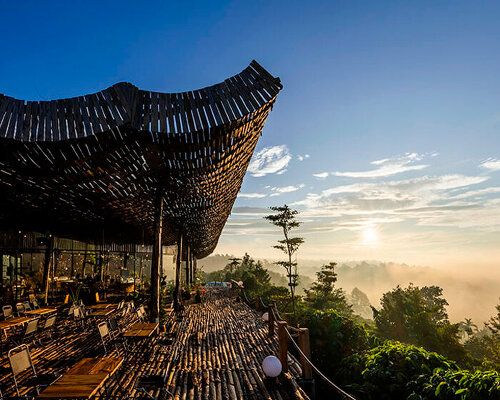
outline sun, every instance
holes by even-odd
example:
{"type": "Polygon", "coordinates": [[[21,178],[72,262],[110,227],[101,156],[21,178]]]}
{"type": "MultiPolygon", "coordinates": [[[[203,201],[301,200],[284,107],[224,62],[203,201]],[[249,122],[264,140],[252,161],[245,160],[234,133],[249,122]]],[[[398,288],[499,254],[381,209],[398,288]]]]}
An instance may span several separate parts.
{"type": "Polygon", "coordinates": [[[374,228],[367,228],[362,231],[362,244],[368,246],[374,246],[376,245],[378,241],[378,237],[377,230],[374,228]]]}

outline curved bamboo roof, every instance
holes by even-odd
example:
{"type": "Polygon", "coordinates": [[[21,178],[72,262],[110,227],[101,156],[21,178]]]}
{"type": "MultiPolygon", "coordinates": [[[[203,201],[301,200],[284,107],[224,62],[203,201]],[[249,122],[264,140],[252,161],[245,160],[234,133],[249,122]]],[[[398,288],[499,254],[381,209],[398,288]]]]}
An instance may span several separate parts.
{"type": "Polygon", "coordinates": [[[67,99],[48,101],[24,101],[0,95],[0,224],[3,229],[44,231],[81,240],[101,240],[120,243],[151,243],[153,234],[154,200],[159,194],[164,196],[164,215],[163,244],[173,244],[181,231],[197,257],[202,258],[213,251],[235,200],[265,121],[282,86],[279,81],[253,60],[245,70],[221,83],[198,90],[179,93],[160,93],[141,90],[129,83],[119,83],[98,93],[67,99]]]}

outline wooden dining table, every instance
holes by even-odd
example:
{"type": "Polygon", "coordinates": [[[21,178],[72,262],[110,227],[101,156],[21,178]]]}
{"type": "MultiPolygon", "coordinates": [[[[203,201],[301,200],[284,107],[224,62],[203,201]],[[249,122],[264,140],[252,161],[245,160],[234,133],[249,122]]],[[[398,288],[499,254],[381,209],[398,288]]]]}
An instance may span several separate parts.
{"type": "Polygon", "coordinates": [[[24,317],[18,317],[12,318],[2,321],[0,321],[0,330],[3,330],[24,324],[34,319],[33,317],[28,317],[22,316],[24,317]]]}
{"type": "Polygon", "coordinates": [[[42,393],[37,396],[39,398],[75,399],[73,398],[87,399],[94,395],[105,383],[108,378],[120,367],[123,362],[123,358],[111,357],[102,358],[98,357],[96,358],[84,358],[76,364],[51,385],[44,389],[42,393]]]}
{"type": "Polygon", "coordinates": [[[135,323],[126,330],[123,335],[124,337],[137,338],[144,338],[149,337],[158,330],[159,323],[135,323]]]}
{"type": "Polygon", "coordinates": [[[104,317],[108,316],[114,312],[114,309],[112,308],[104,308],[102,309],[97,309],[88,315],[90,317],[104,317]]]}
{"type": "Polygon", "coordinates": [[[57,312],[57,309],[53,308],[43,307],[42,308],[31,310],[25,311],[24,314],[31,315],[37,315],[41,316],[54,313],[55,312],[57,312]]]}
{"type": "Polygon", "coordinates": [[[103,309],[112,308],[116,308],[117,306],[116,304],[108,303],[99,303],[97,304],[88,306],[85,308],[92,309],[103,309]]]}

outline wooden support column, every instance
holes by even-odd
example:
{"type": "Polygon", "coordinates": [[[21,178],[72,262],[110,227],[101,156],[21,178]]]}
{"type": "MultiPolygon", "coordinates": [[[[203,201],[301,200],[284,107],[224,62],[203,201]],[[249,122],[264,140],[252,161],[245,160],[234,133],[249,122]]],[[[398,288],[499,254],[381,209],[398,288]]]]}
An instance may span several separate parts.
{"type": "MultiPolygon", "coordinates": [[[[300,328],[299,331],[298,343],[301,350],[308,359],[311,360],[310,342],[309,337],[309,332],[308,328],[300,328]]],[[[301,361],[302,373],[304,379],[312,379],[312,368],[309,362],[300,354],[301,361]]]]}
{"type": "Polygon", "coordinates": [[[179,232],[177,242],[177,250],[176,267],[175,282],[175,286],[173,296],[174,304],[174,308],[177,312],[180,308],[179,293],[180,285],[181,263],[182,262],[183,240],[182,234],[179,232]]]}
{"type": "Polygon", "coordinates": [[[43,270],[43,278],[44,298],[45,304],[48,304],[48,299],[50,275],[50,269],[51,261],[53,250],[53,239],[52,235],[47,235],[45,239],[46,248],[45,250],[43,270]]]}
{"type": "Polygon", "coordinates": [[[152,253],[151,272],[151,290],[150,313],[150,318],[151,322],[158,322],[160,313],[160,277],[159,271],[161,262],[160,262],[162,243],[161,244],[162,236],[163,210],[163,204],[164,202],[163,195],[158,195],[155,202],[154,219],[154,233],[152,253]]]}
{"type": "Polygon", "coordinates": [[[190,247],[191,246],[187,245],[186,250],[186,256],[185,275],[185,280],[186,286],[189,286],[190,282],[190,260],[191,256],[190,251],[190,247]]]}
{"type": "Polygon", "coordinates": [[[274,336],[274,330],[275,320],[274,313],[273,311],[275,306],[275,302],[273,301],[270,306],[268,312],[268,317],[269,315],[268,322],[268,330],[269,328],[268,336],[271,338],[275,337],[274,336]]]}
{"type": "Polygon", "coordinates": [[[278,357],[282,365],[282,372],[288,372],[288,344],[287,325],[287,321],[278,321],[278,333],[279,351],[279,355],[278,357]]]}
{"type": "Polygon", "coordinates": [[[195,256],[193,253],[192,260],[192,282],[195,284],[197,284],[196,277],[196,269],[197,261],[195,256]]]}

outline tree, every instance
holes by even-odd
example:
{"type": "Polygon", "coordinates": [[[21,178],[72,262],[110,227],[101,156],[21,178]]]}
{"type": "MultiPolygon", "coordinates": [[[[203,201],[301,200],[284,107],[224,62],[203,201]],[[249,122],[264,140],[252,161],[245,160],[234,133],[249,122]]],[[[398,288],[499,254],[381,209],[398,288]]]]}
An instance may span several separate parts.
{"type": "Polygon", "coordinates": [[[280,261],[275,263],[285,268],[288,279],[288,284],[291,296],[294,320],[296,320],[295,299],[295,290],[298,283],[297,263],[292,261],[293,256],[304,241],[303,238],[297,237],[290,237],[290,233],[292,229],[299,227],[301,223],[296,220],[297,210],[292,210],[286,204],[280,207],[270,207],[270,209],[276,213],[263,217],[274,225],[280,227],[283,231],[284,239],[278,241],[279,244],[272,246],[287,255],[288,259],[287,261],[280,261]]]}
{"type": "Polygon", "coordinates": [[[351,307],[348,303],[345,294],[343,290],[334,286],[337,280],[337,275],[335,272],[335,266],[338,265],[334,262],[332,262],[327,265],[323,265],[320,271],[316,273],[318,279],[311,285],[311,289],[305,290],[306,296],[306,301],[308,301],[314,309],[321,310],[325,310],[330,308],[334,309],[343,315],[350,315],[352,311],[351,307]]]}
{"type": "Polygon", "coordinates": [[[469,318],[465,318],[464,321],[459,322],[458,324],[463,338],[467,337],[468,338],[473,335],[473,333],[478,331],[478,328],[476,324],[471,321],[473,320],[469,318]]]}
{"type": "Polygon", "coordinates": [[[392,339],[424,347],[428,350],[439,352],[455,360],[464,359],[465,351],[459,341],[460,333],[459,324],[451,324],[448,319],[446,311],[447,302],[442,296],[442,289],[436,286],[426,286],[419,288],[410,284],[407,288],[397,287],[391,291],[384,294],[381,300],[382,309],[378,310],[373,308],[377,334],[384,339],[392,339]]]}
{"type": "Polygon", "coordinates": [[[370,301],[365,293],[356,287],[351,291],[349,300],[352,305],[352,308],[355,314],[362,316],[364,318],[370,318],[372,317],[370,301]]]}
{"type": "Polygon", "coordinates": [[[496,316],[491,317],[488,323],[488,326],[493,333],[495,335],[496,335],[500,336],[500,304],[496,306],[497,314],[496,316]]]}

